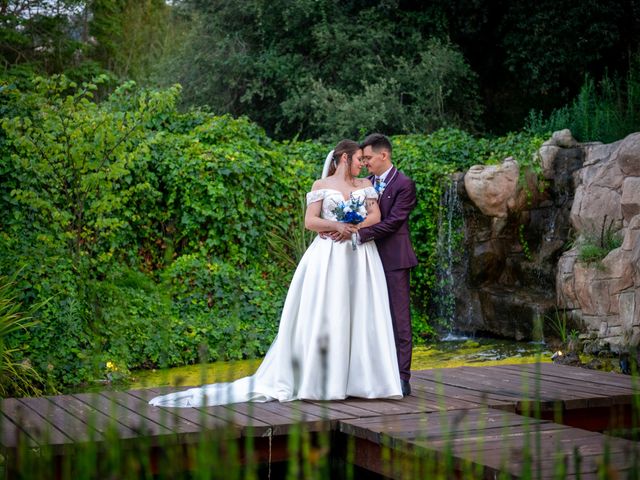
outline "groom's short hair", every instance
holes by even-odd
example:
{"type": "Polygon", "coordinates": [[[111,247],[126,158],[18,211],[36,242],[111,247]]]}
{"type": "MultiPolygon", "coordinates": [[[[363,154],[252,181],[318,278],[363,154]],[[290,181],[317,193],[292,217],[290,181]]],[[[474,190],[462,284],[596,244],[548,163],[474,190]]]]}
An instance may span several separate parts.
{"type": "Polygon", "coordinates": [[[392,151],[392,145],[388,137],[383,134],[379,133],[374,133],[367,136],[360,144],[360,148],[363,149],[369,145],[376,152],[382,149],[386,149],[391,155],[392,151]]]}

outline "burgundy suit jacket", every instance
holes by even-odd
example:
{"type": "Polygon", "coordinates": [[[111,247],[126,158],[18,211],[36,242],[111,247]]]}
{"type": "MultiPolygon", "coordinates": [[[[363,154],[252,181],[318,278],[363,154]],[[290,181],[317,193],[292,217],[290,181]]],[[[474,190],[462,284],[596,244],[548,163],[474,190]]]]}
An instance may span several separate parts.
{"type": "MultiPolygon", "coordinates": [[[[408,222],[408,216],[417,203],[415,186],[414,182],[393,166],[386,178],[386,186],[378,200],[381,213],[381,222],[369,227],[364,227],[359,230],[360,242],[375,240],[384,269],[388,271],[411,268],[419,264],[411,243],[408,222]]],[[[375,177],[369,177],[373,184],[375,177]]]]}

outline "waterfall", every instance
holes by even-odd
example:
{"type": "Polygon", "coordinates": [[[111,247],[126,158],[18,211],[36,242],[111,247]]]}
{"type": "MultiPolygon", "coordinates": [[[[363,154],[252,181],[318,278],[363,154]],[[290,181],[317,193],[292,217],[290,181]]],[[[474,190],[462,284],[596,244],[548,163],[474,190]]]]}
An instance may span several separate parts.
{"type": "Polygon", "coordinates": [[[460,263],[464,237],[464,220],[461,201],[457,193],[457,182],[452,178],[441,198],[438,219],[438,233],[436,249],[436,285],[437,293],[433,296],[434,308],[437,323],[443,330],[451,332],[456,320],[455,276],[455,266],[460,263]]]}

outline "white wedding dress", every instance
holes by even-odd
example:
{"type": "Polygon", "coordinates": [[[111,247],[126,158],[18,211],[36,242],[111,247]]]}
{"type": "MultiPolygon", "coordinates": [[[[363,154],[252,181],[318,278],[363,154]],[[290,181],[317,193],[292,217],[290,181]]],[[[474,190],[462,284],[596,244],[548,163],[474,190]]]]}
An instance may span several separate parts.
{"type": "MultiPolygon", "coordinates": [[[[359,245],[354,250],[350,241],[337,242],[317,236],[306,251],[295,272],[285,302],[277,335],[256,373],[229,383],[217,383],[153,398],[150,403],[157,406],[180,407],[192,407],[246,402],[289,401],[298,399],[335,400],[349,397],[401,399],[402,395],[384,270],[374,241],[359,245]]],[[[321,218],[336,220],[332,209],[344,198],[340,192],[328,188],[307,193],[307,204],[322,200],[321,218]]],[[[366,197],[377,198],[377,192],[371,187],[353,191],[353,196],[362,200],[366,197]]]]}

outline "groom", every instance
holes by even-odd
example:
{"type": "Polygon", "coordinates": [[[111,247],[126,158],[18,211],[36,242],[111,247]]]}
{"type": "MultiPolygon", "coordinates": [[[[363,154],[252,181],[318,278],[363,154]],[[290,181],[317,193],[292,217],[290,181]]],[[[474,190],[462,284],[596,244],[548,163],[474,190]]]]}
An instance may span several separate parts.
{"type": "Polygon", "coordinates": [[[412,392],[409,384],[412,350],[412,333],[410,309],[410,269],[418,264],[409,236],[408,216],[417,203],[415,183],[392,165],[392,146],[389,139],[383,134],[375,133],[366,137],[360,145],[363,150],[363,161],[371,175],[369,178],[378,192],[378,201],[381,213],[381,222],[359,230],[359,238],[362,243],[375,240],[385,273],[389,297],[403,396],[407,396],[412,392]]]}

